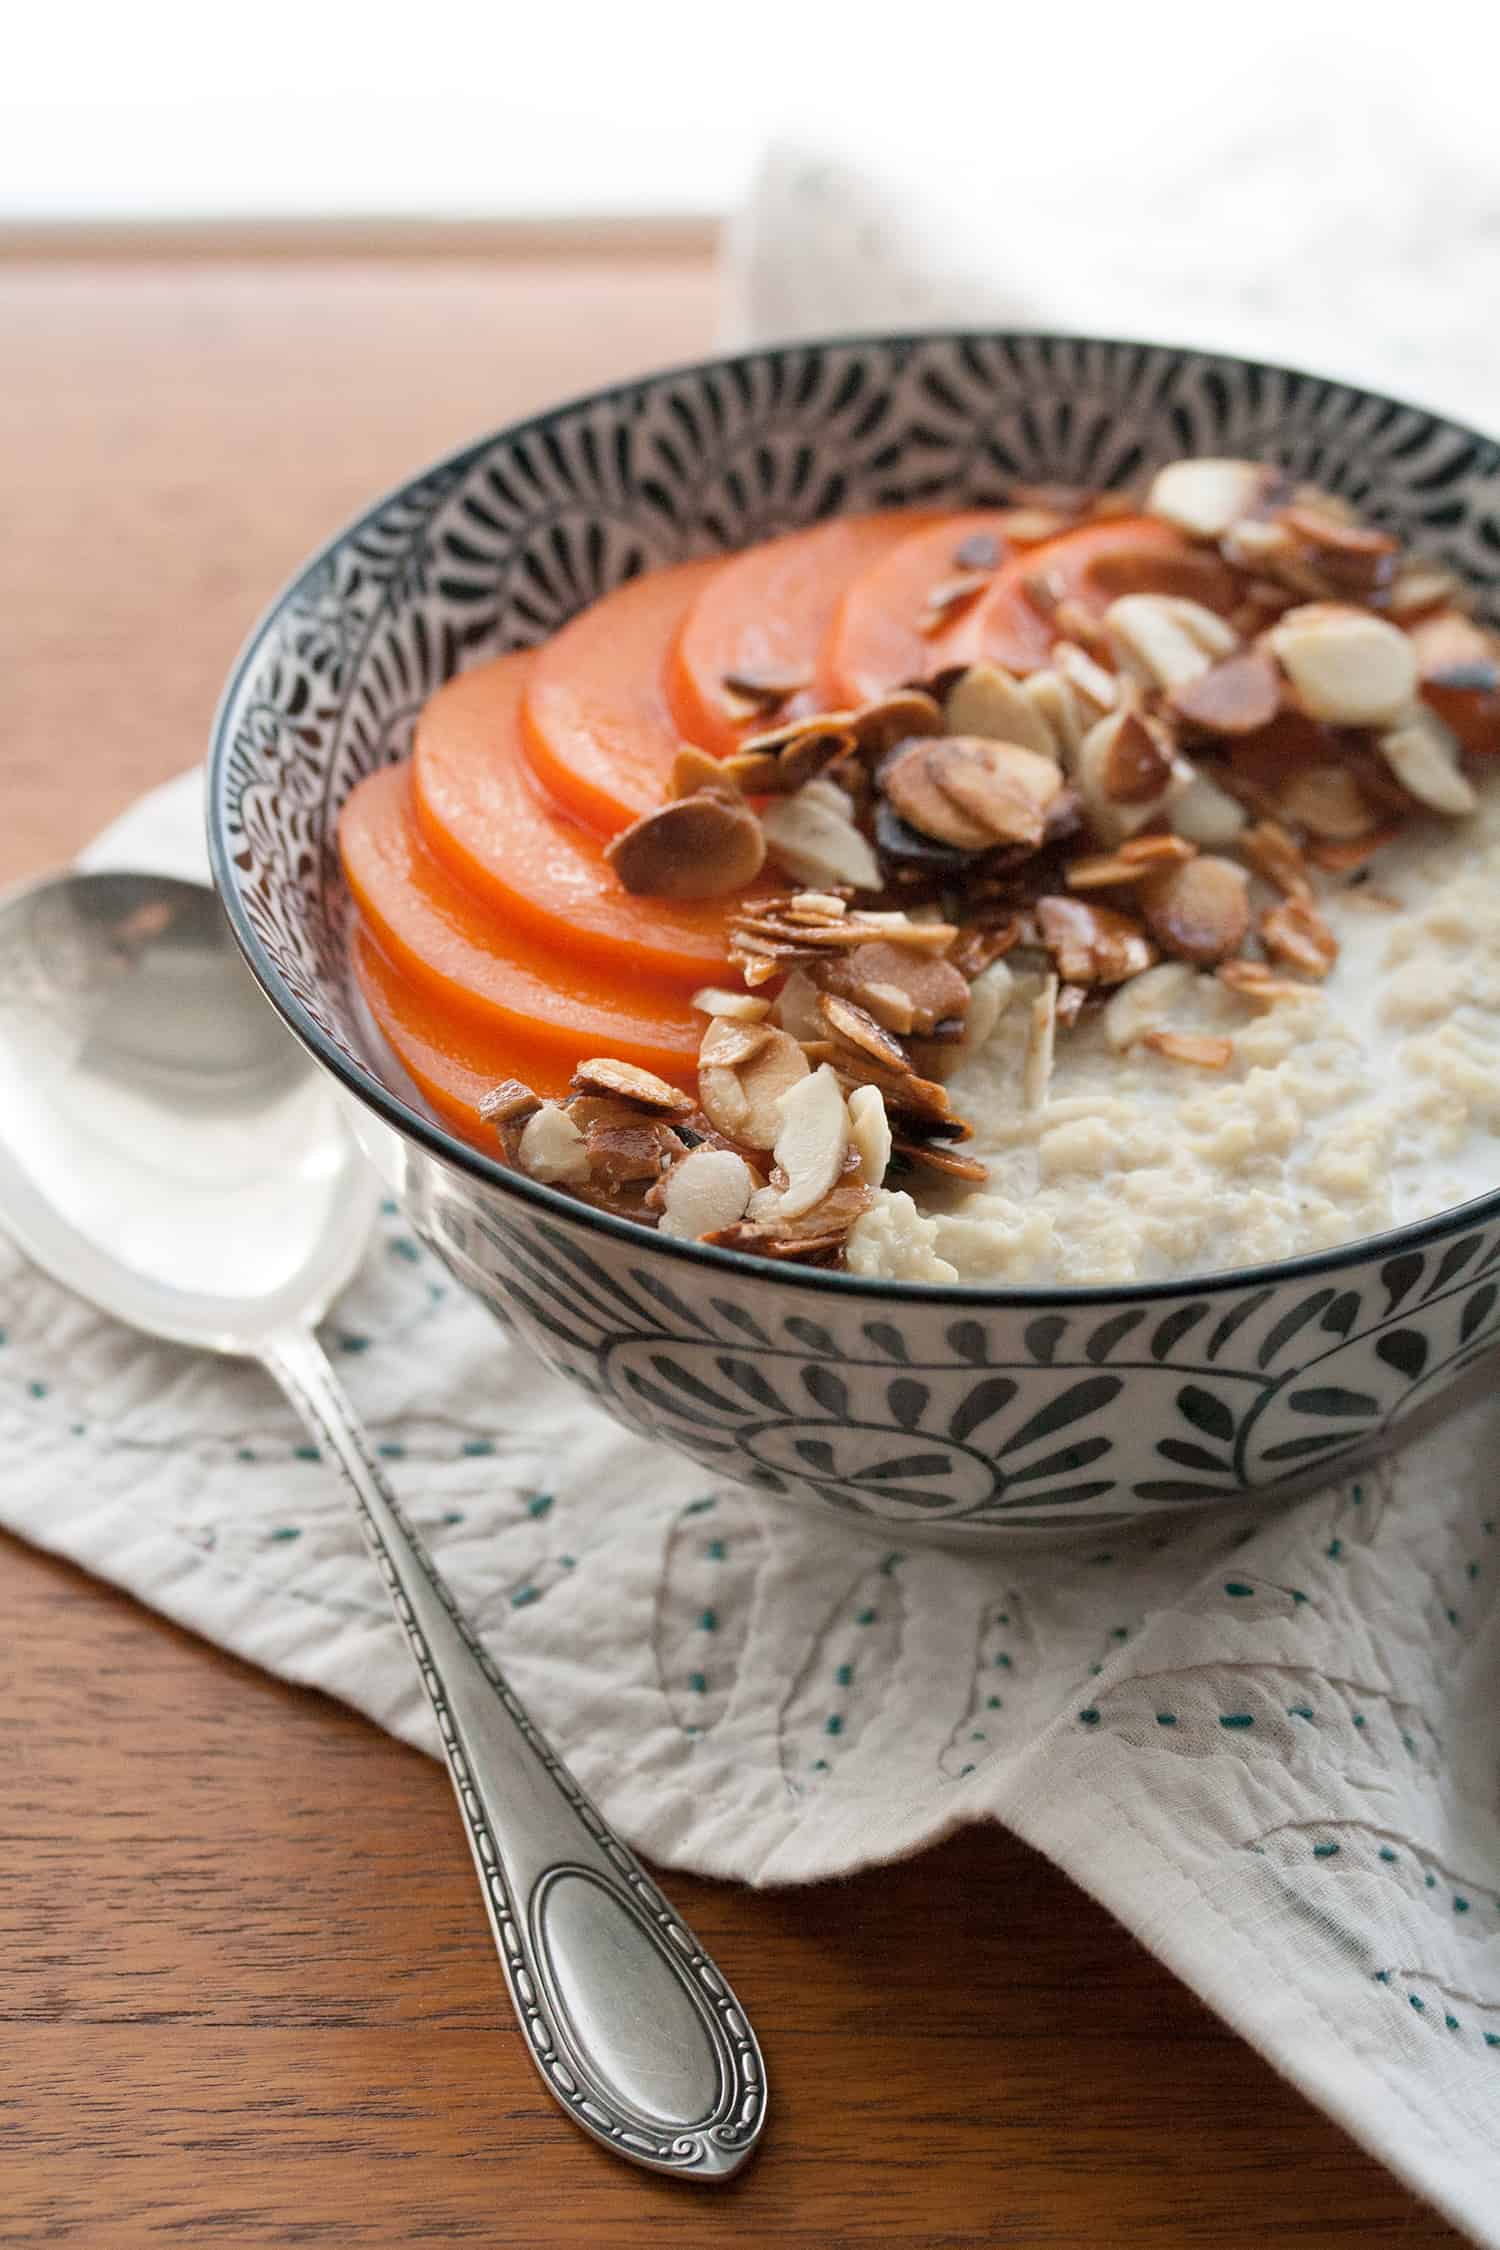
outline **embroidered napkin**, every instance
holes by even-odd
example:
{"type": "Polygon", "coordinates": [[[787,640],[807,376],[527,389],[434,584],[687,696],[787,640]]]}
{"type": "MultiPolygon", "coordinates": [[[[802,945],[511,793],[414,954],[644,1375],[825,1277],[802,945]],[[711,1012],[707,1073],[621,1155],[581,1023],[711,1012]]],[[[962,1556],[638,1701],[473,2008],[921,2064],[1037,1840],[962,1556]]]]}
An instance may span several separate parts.
{"type": "MultiPolygon", "coordinates": [[[[1500,1604],[1500,1402],[1481,1402],[1394,1460],[1266,1521],[1231,1512],[1174,1534],[985,1559],[880,1543],[729,1486],[619,1430],[550,1378],[461,1293],[388,1207],[366,1266],[329,1321],[326,1338],[398,1488],[470,1615],[611,1820],[655,1860],[760,1884],[810,1882],[913,1851],[969,1821],[1000,1819],[1049,1855],[1347,2129],[1482,2243],[1500,2246],[1500,1604]]],[[[0,1524],[74,1560],[248,1659],[336,1694],[424,1749],[436,1745],[403,1645],[335,1482],[263,1374],[135,1337],[94,1314],[0,1248],[0,1524]]],[[[848,282],[847,245],[890,192],[813,147],[774,158],[741,233],[734,293],[774,328],[798,273],[810,302],[825,249],[848,282]]],[[[86,857],[201,876],[199,781],[191,775],[138,805],[86,857]]],[[[905,319],[957,310],[925,302],[920,227],[906,204],[905,319]]],[[[858,317],[855,299],[821,297],[823,317],[858,317]]],[[[876,323],[892,309],[875,285],[863,301],[876,323]]]]}

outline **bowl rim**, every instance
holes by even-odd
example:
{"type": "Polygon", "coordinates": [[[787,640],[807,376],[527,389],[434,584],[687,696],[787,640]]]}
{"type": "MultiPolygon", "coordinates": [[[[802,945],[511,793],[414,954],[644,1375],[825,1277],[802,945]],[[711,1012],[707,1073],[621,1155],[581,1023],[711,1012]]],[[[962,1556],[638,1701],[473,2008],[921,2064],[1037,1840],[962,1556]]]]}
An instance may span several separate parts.
{"type": "Polygon", "coordinates": [[[856,330],[785,339],[654,368],[563,399],[433,458],[369,502],[318,547],[263,607],[237,653],[212,718],[206,777],[206,825],[211,874],[234,940],[268,1002],[318,1063],[398,1135],[488,1188],[519,1199],[543,1214],[711,1273],[750,1275],[820,1294],[956,1308],[1083,1310],[1093,1305],[1147,1305],[1310,1280],[1422,1248],[1500,1216],[1500,1186],[1426,1217],[1293,1258],[1175,1278],[1108,1283],[1025,1285],[919,1281],[854,1275],[670,1237],[589,1205],[492,1159],[392,1092],[371,1066],[348,1059],[284,983],[251,924],[240,895],[220,817],[222,773],[229,749],[228,719],[242,682],[279,615],[346,543],[412,487],[437,474],[458,474],[503,441],[528,436],[557,420],[671,381],[802,352],[817,354],[864,345],[891,350],[933,342],[1029,344],[1204,358],[1263,376],[1326,385],[1382,406],[1421,414],[1442,428],[1500,457],[1500,441],[1419,401],[1401,400],[1343,377],[1200,345],[1036,328],[976,327],[960,324],[900,330],[856,330]]]}

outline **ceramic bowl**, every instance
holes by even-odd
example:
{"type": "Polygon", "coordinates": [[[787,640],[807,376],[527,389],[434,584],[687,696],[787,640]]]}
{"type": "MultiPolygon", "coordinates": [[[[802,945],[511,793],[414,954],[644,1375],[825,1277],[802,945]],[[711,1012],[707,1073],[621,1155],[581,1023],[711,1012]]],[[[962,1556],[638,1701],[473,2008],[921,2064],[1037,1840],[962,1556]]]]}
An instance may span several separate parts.
{"type": "Polygon", "coordinates": [[[801,344],[669,371],[562,406],[445,459],[379,502],[306,566],[251,637],[216,719],[209,799],[214,868],[240,945],[274,1006],[348,1093],[361,1136],[423,1236],[465,1285],[609,1414],[728,1477],[913,1535],[983,1542],[1192,1512],[1250,1494],[1279,1499],[1384,1444],[1489,1350],[1500,1331],[1500,1192],[1388,1235],[1269,1267],[1165,1284],[1022,1290],[871,1282],[678,1243],[589,1210],[494,1163],[448,1134],[383,1062],[351,988],[335,817],[359,777],[408,751],[414,718],[429,693],[463,665],[545,637],[588,601],[644,567],[735,546],[845,510],[1000,502],[1014,480],[1118,482],[1183,452],[1264,456],[1340,493],[1461,572],[1500,611],[1500,448],[1432,415],[1328,380],[1188,349],[1041,336],[950,333],[801,344]]]}

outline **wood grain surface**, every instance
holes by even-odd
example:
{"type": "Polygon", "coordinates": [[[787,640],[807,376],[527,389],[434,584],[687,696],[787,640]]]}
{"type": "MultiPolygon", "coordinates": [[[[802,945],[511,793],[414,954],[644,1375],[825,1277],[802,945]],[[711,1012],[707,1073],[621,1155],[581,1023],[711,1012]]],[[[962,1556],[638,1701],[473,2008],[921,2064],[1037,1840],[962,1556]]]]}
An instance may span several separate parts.
{"type": "MultiPolygon", "coordinates": [[[[1346,2250],[1373,2242],[1436,2250],[1458,2241],[1046,1864],[998,1830],[971,1831],[917,1861],[816,1890],[760,1895],[672,1875],[666,1885],[734,1977],[763,2034],[775,2097],[766,2150],[747,2179],[716,2197],[641,2176],[581,2142],[538,2088],[507,2010],[441,1771],[325,1700],[270,1681],[54,1561],[0,1540],[0,2244],[237,2250],[484,2242],[504,2250],[740,2245],[1051,2246],[1346,2250]]],[[[54,864],[141,790],[199,755],[219,683],[252,617],[307,550],[375,491],[450,444],[548,399],[712,344],[713,278],[703,260],[223,262],[193,261],[0,266],[0,479],[7,533],[0,545],[0,880],[54,864]]]]}

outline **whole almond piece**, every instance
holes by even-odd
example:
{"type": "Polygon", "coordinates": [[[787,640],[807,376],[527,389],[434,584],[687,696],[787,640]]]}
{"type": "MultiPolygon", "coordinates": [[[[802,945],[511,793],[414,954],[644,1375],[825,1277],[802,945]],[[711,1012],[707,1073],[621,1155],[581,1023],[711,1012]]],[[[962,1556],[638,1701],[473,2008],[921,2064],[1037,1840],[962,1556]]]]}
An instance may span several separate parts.
{"type": "Polygon", "coordinates": [[[1248,879],[1242,866],[1216,855],[1202,854],[1186,863],[1155,876],[1140,891],[1142,911],[1150,933],[1170,956],[1201,966],[1212,966],[1238,951],[1250,928],[1248,879]]]}
{"type": "Polygon", "coordinates": [[[605,855],[625,889],[637,895],[677,898],[717,897],[744,887],[761,871],[767,845],[761,824],[746,805],[702,790],[664,805],[631,824],[605,847],[605,855]]]}

